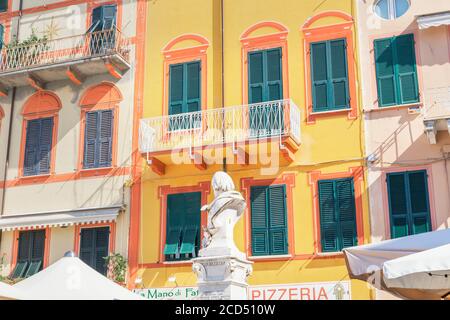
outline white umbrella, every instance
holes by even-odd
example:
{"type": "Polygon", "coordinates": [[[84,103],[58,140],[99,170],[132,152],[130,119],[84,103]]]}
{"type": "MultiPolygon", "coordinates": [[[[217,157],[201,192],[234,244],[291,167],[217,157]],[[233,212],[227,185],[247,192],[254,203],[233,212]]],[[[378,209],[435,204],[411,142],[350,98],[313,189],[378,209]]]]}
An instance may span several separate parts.
{"type": "Polygon", "coordinates": [[[344,249],[347,266],[351,278],[367,281],[379,288],[390,292],[399,297],[410,299],[440,299],[447,296],[450,292],[450,228],[416,235],[389,240],[378,243],[348,248],[344,249]]]}
{"type": "Polygon", "coordinates": [[[0,283],[0,300],[25,300],[27,299],[27,295],[19,289],[5,283],[1,282],[0,283]]]}
{"type": "Polygon", "coordinates": [[[72,253],[67,253],[64,257],[40,272],[14,285],[15,288],[20,289],[27,292],[31,299],[36,300],[142,300],[143,298],[110,280],[93,269],[83,262],[72,253]]]}

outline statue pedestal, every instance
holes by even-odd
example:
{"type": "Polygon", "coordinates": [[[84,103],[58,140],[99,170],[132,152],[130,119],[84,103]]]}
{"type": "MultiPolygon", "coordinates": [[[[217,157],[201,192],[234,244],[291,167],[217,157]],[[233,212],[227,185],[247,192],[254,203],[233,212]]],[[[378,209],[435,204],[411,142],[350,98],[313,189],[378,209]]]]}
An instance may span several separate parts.
{"type": "Polygon", "coordinates": [[[217,255],[211,256],[204,253],[204,256],[193,259],[193,270],[197,275],[197,283],[199,290],[198,300],[247,300],[247,291],[248,285],[246,280],[252,271],[252,262],[242,258],[231,255],[217,255]]]}

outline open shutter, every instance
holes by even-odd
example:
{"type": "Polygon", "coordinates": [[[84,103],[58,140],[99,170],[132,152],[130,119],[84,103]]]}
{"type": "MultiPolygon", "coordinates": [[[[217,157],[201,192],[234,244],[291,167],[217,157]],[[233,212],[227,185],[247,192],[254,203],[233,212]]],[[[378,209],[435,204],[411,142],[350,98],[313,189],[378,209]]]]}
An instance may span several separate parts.
{"type": "Polygon", "coordinates": [[[94,255],[95,255],[94,248],[94,240],[95,242],[94,233],[94,228],[83,228],[82,230],[81,228],[80,239],[80,253],[79,255],[81,260],[90,266],[94,268],[95,268],[95,264],[94,255]]]}
{"type": "Polygon", "coordinates": [[[98,166],[101,167],[110,167],[112,160],[112,145],[113,123],[113,110],[99,111],[100,120],[99,131],[99,138],[98,145],[99,143],[98,166]]]}
{"type": "Polygon", "coordinates": [[[417,234],[431,231],[430,211],[429,206],[429,199],[427,181],[427,174],[425,170],[421,171],[409,172],[408,175],[409,190],[411,205],[410,203],[411,211],[411,217],[410,221],[412,234],[417,234]]]}
{"type": "Polygon", "coordinates": [[[415,103],[419,101],[419,97],[417,75],[416,67],[415,46],[414,35],[412,34],[397,36],[394,41],[395,45],[397,62],[396,65],[398,76],[398,85],[399,99],[398,104],[404,104],[415,103]]]}
{"type": "Polygon", "coordinates": [[[116,18],[117,6],[115,5],[105,5],[101,6],[102,10],[103,30],[109,30],[115,27],[116,25],[116,18]]]}
{"type": "Polygon", "coordinates": [[[109,227],[103,227],[99,228],[94,228],[95,238],[95,268],[100,274],[107,275],[107,267],[105,257],[107,257],[109,253],[109,241],[110,231],[109,227]]]}
{"type": "Polygon", "coordinates": [[[268,227],[267,200],[266,191],[267,187],[251,187],[251,228],[252,250],[252,255],[256,256],[261,255],[268,255],[270,251],[269,250],[269,236],[268,227]]]}
{"type": "Polygon", "coordinates": [[[169,115],[179,114],[183,112],[183,95],[184,97],[183,90],[184,85],[183,83],[184,78],[183,74],[184,68],[182,64],[178,64],[176,65],[171,65],[170,68],[170,76],[169,74],[170,79],[169,98],[169,115]]]}
{"type": "Polygon", "coordinates": [[[392,173],[387,175],[387,179],[389,199],[390,214],[391,234],[391,238],[396,238],[406,236],[409,234],[408,219],[408,211],[406,181],[406,173],[392,173]]]}
{"type": "Polygon", "coordinates": [[[248,56],[248,66],[249,88],[249,104],[258,103],[264,101],[264,72],[263,51],[259,51],[255,52],[250,52],[248,56]]]}
{"type": "Polygon", "coordinates": [[[17,260],[18,262],[29,261],[31,258],[31,244],[32,240],[31,237],[31,233],[26,231],[23,231],[19,233],[18,246],[18,255],[17,260]]]}
{"type": "Polygon", "coordinates": [[[353,179],[346,179],[344,180],[337,180],[335,183],[337,202],[338,212],[339,216],[340,234],[339,240],[340,244],[339,249],[341,250],[346,247],[357,246],[357,237],[356,214],[355,205],[354,190],[353,179]]]}
{"type": "Polygon", "coordinates": [[[330,68],[330,75],[331,77],[330,82],[330,86],[329,90],[331,90],[332,104],[332,109],[342,109],[349,108],[349,96],[348,81],[347,60],[347,56],[346,47],[347,49],[346,39],[340,39],[338,40],[329,41],[330,51],[329,55],[331,64],[330,68]]]}
{"type": "Polygon", "coordinates": [[[315,43],[311,44],[311,72],[313,107],[313,111],[316,112],[326,111],[329,109],[328,88],[328,74],[327,49],[327,42],[322,42],[320,43],[315,43]]]}
{"type": "Polygon", "coordinates": [[[164,249],[164,253],[167,260],[174,260],[179,258],[181,239],[183,229],[184,219],[184,198],[182,194],[175,194],[167,196],[167,212],[166,235],[166,241],[164,249]]]}
{"type": "Polygon", "coordinates": [[[100,116],[98,112],[87,112],[85,118],[86,122],[85,126],[84,157],[84,168],[92,168],[96,167],[96,157],[97,143],[98,145],[97,138],[97,130],[99,122],[99,118],[100,116]]]}
{"type": "MultiPolygon", "coordinates": [[[[183,232],[181,241],[180,254],[189,254],[188,258],[196,255],[200,244],[200,235],[201,213],[200,209],[201,203],[201,192],[196,192],[194,193],[186,193],[182,195],[184,199],[183,202],[184,219],[182,227],[183,232]]],[[[183,212],[179,212],[179,214],[183,214],[183,212]]]]}
{"type": "Polygon", "coordinates": [[[40,230],[38,231],[32,231],[32,241],[31,260],[34,261],[43,261],[44,257],[45,243],[45,230],[40,230]]]}
{"type": "Polygon", "coordinates": [[[95,32],[97,31],[101,31],[103,27],[103,10],[101,6],[93,9],[92,14],[92,22],[90,27],[88,28],[87,33],[95,32]]]}
{"type": "Polygon", "coordinates": [[[378,93],[378,99],[380,107],[396,105],[397,99],[395,72],[394,56],[393,45],[393,38],[386,38],[388,39],[375,40],[374,42],[376,73],[378,93]]]}
{"type": "Polygon", "coordinates": [[[186,65],[186,75],[187,79],[185,82],[186,87],[187,99],[186,103],[187,107],[185,108],[184,112],[192,112],[199,111],[201,106],[200,102],[201,96],[200,98],[201,90],[201,66],[199,61],[188,63],[186,65]]]}
{"type": "Polygon", "coordinates": [[[39,139],[38,159],[37,160],[38,164],[37,171],[38,174],[42,174],[49,173],[50,169],[51,153],[52,144],[53,128],[53,118],[46,118],[41,120],[41,127],[39,139]]]}
{"type": "Polygon", "coordinates": [[[36,120],[31,120],[27,121],[26,136],[26,142],[25,146],[24,161],[23,172],[24,176],[36,175],[38,173],[37,166],[37,158],[39,151],[39,143],[41,127],[41,123],[40,118],[36,120]]]}
{"type": "Polygon", "coordinates": [[[319,199],[321,240],[322,252],[334,252],[339,251],[338,228],[338,224],[334,191],[334,185],[333,181],[319,181],[318,183],[319,199]]]}
{"type": "Polygon", "coordinates": [[[286,194],[284,185],[278,185],[276,186],[271,186],[267,189],[268,193],[269,207],[269,219],[270,227],[269,232],[270,254],[276,255],[287,254],[288,250],[287,233],[286,194]]]}

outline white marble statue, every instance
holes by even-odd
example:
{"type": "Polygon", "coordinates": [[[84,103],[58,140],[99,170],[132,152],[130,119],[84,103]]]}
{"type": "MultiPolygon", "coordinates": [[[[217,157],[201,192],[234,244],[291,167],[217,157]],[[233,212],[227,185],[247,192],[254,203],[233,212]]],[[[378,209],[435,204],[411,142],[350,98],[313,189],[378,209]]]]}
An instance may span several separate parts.
{"type": "Polygon", "coordinates": [[[207,221],[207,226],[203,231],[204,236],[202,242],[203,249],[199,251],[199,256],[225,255],[233,255],[239,257],[245,257],[244,253],[240,252],[235,245],[233,236],[234,226],[243,214],[246,207],[245,201],[241,194],[237,191],[231,178],[227,173],[220,171],[215,173],[212,179],[212,186],[215,198],[211,203],[202,207],[201,211],[207,211],[208,215],[207,221]]]}

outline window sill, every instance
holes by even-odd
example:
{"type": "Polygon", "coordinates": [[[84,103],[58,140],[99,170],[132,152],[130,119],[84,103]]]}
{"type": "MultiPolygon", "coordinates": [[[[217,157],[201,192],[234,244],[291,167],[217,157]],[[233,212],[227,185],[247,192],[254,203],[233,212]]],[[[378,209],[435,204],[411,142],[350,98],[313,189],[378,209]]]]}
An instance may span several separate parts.
{"type": "Polygon", "coordinates": [[[334,257],[339,258],[344,257],[344,253],[341,251],[339,252],[317,252],[315,255],[318,257],[328,257],[332,258],[334,257]]]}
{"type": "Polygon", "coordinates": [[[88,177],[103,176],[108,174],[117,167],[101,167],[99,168],[94,168],[84,169],[80,169],[79,172],[80,176],[84,177],[88,177]]]}
{"type": "Polygon", "coordinates": [[[288,254],[284,255],[274,255],[256,256],[250,256],[247,258],[251,261],[257,261],[262,260],[266,261],[275,260],[288,260],[292,258],[293,257],[291,254],[288,254]]]}
{"type": "Polygon", "coordinates": [[[417,103],[401,105],[397,105],[384,107],[376,107],[365,109],[362,111],[365,113],[377,112],[391,110],[397,110],[415,108],[420,108],[424,105],[420,102],[417,103]]]}
{"type": "Polygon", "coordinates": [[[310,113],[310,116],[317,116],[324,115],[335,114],[351,112],[352,110],[351,108],[347,108],[345,109],[339,109],[327,111],[314,112],[314,111],[310,113]]]}
{"type": "Polygon", "coordinates": [[[50,178],[53,174],[49,174],[51,173],[47,174],[38,175],[28,176],[22,176],[17,179],[21,182],[23,181],[28,182],[34,181],[32,182],[41,182],[46,180],[50,178]]]}
{"type": "Polygon", "coordinates": [[[161,264],[166,265],[181,265],[192,264],[192,260],[184,260],[182,261],[165,261],[161,264]]]}

